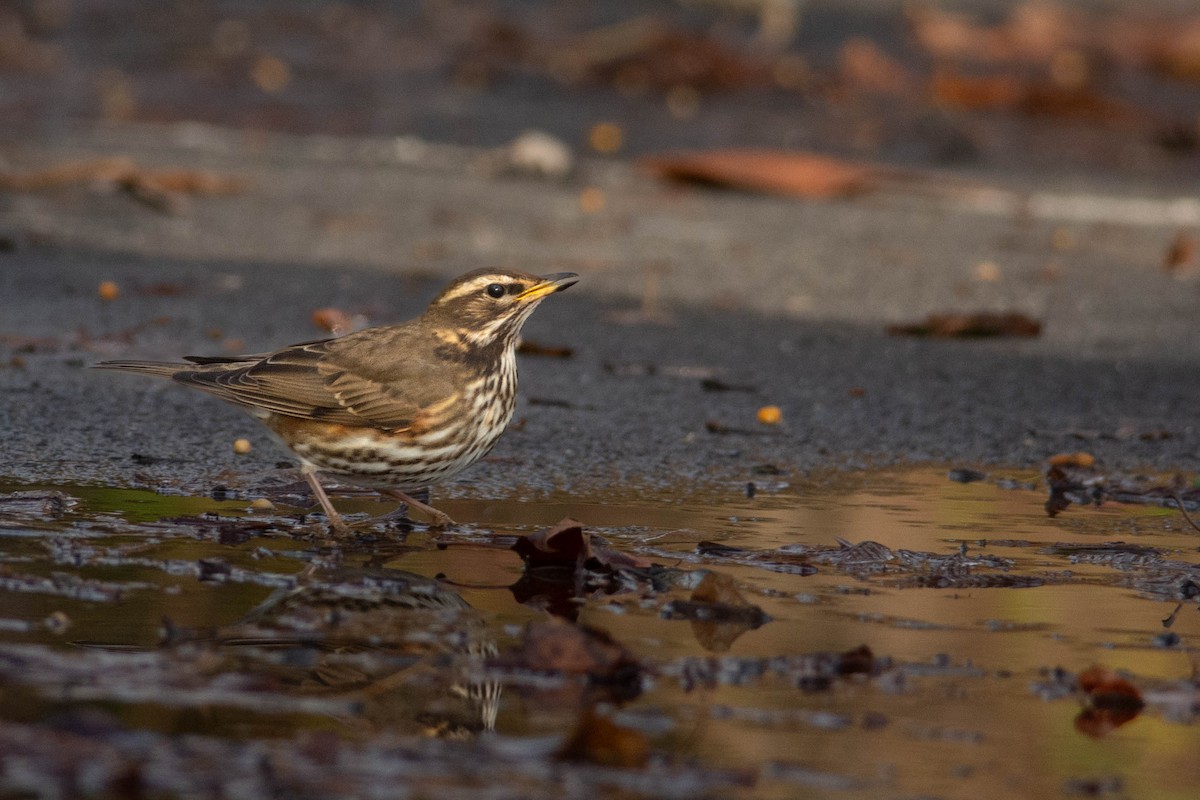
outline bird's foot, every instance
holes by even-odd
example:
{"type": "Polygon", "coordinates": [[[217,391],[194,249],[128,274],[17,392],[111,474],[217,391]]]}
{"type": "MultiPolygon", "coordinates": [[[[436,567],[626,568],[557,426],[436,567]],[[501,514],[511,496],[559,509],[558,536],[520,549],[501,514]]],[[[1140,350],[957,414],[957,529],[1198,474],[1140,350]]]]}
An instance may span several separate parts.
{"type": "Polygon", "coordinates": [[[453,527],[456,523],[445,513],[401,491],[393,489],[386,489],[381,492],[399,500],[410,508],[419,510],[430,518],[429,526],[434,529],[442,529],[453,527]]]}

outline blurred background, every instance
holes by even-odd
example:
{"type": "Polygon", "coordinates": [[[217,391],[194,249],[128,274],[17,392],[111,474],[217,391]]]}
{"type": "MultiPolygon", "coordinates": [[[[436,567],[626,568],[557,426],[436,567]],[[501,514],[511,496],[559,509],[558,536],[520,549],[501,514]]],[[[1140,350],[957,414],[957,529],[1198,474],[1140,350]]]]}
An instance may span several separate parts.
{"type": "Polygon", "coordinates": [[[1193,178],[1200,163],[1200,9],[1190,2],[1054,2],[839,0],[428,0],[424,2],[298,0],[6,0],[0,7],[0,124],[7,137],[52,134],[82,122],[201,122],[247,130],[386,136],[409,134],[444,142],[490,146],[508,142],[530,127],[548,131],[572,146],[604,154],[636,155],[660,150],[738,145],[801,148],[898,164],[1001,170],[1022,165],[1058,171],[1095,168],[1193,178]]]}

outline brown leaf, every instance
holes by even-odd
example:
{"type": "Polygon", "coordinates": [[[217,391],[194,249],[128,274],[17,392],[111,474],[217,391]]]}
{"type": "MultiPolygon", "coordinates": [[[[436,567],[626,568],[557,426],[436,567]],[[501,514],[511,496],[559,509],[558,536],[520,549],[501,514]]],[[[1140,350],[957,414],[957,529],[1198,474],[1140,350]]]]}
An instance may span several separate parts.
{"type": "Polygon", "coordinates": [[[239,193],[247,188],[247,182],[244,178],[222,175],[203,169],[178,168],[161,170],[147,170],[138,168],[133,178],[137,182],[164,192],[194,195],[214,195],[239,193]]]}
{"type": "Polygon", "coordinates": [[[902,64],[882,50],[874,41],[864,37],[852,37],[843,44],[839,52],[839,70],[842,80],[852,88],[879,94],[900,94],[909,90],[913,81],[912,75],[902,64]]]}
{"type": "Polygon", "coordinates": [[[227,194],[242,191],[247,185],[245,179],[221,175],[205,170],[182,168],[155,170],[140,168],[129,156],[99,158],[59,164],[45,169],[22,173],[0,173],[0,188],[21,191],[32,191],[85,183],[109,183],[120,185],[127,190],[152,193],[189,194],[227,194]]]}
{"type": "Polygon", "coordinates": [[[1101,666],[1093,666],[1078,675],[1077,686],[1085,695],[1087,706],[1075,720],[1076,730],[1098,739],[1136,717],[1145,705],[1140,691],[1130,682],[1112,670],[1101,666]]]}
{"type": "Polygon", "coordinates": [[[523,559],[527,570],[545,567],[569,567],[573,569],[582,566],[616,568],[647,568],[651,566],[650,562],[612,549],[602,540],[583,530],[581,523],[569,518],[565,518],[554,526],[518,539],[511,548],[523,559]]]}
{"type": "Polygon", "coordinates": [[[1095,458],[1092,454],[1082,451],[1071,453],[1062,453],[1053,455],[1046,460],[1049,466],[1056,467],[1076,467],[1084,469],[1091,469],[1095,464],[1095,458]]]}
{"type": "Polygon", "coordinates": [[[132,159],[125,157],[107,157],[82,161],[62,163],[45,169],[22,173],[0,173],[0,189],[7,189],[17,191],[33,191],[83,183],[116,183],[137,169],[132,159]]]}
{"type": "Polygon", "coordinates": [[[698,603],[719,604],[734,607],[751,607],[738,589],[735,581],[727,575],[709,572],[701,581],[692,594],[691,600],[698,603]]]}
{"type": "Polygon", "coordinates": [[[336,335],[340,335],[353,329],[353,323],[350,316],[340,309],[332,307],[324,307],[313,311],[311,317],[313,323],[320,328],[336,335]]]}
{"type": "Polygon", "coordinates": [[[511,657],[520,666],[531,670],[557,672],[573,675],[587,675],[593,682],[640,685],[641,666],[634,656],[608,634],[601,630],[551,617],[543,621],[529,623],[526,629],[523,640],[511,657]]]}
{"type": "Polygon", "coordinates": [[[918,44],[930,54],[943,59],[968,60],[987,63],[1003,62],[1044,63],[1063,50],[1077,45],[1088,29],[1079,16],[1054,4],[1033,0],[1015,5],[1008,18],[994,25],[982,25],[963,15],[952,13],[927,5],[913,6],[908,13],[909,25],[918,44]]]}
{"type": "Polygon", "coordinates": [[[1196,260],[1197,252],[1197,244],[1196,239],[1185,231],[1180,230],[1172,241],[1164,258],[1164,267],[1168,272],[1179,273],[1193,266],[1196,260]]]}
{"type": "Polygon", "coordinates": [[[744,149],[729,149],[647,157],[641,160],[641,165],[653,175],[666,179],[762,193],[811,198],[843,197],[862,193],[875,188],[879,176],[875,167],[865,163],[853,162],[805,152],[744,149]]]}
{"type": "Polygon", "coordinates": [[[1105,96],[1085,86],[1059,86],[1052,83],[1027,81],[1008,74],[981,76],[963,76],[942,70],[935,73],[930,83],[930,91],[934,101],[943,106],[972,110],[1011,110],[1035,116],[1051,116],[1105,122],[1122,122],[1138,119],[1138,113],[1129,105],[1105,96]]]}
{"type": "Polygon", "coordinates": [[[642,768],[648,763],[650,755],[650,745],[646,735],[637,730],[617,725],[609,719],[596,714],[592,708],[583,713],[575,730],[556,755],[557,760],[590,763],[608,767],[627,768],[642,768]]]}
{"type": "Polygon", "coordinates": [[[673,601],[664,608],[663,615],[666,619],[683,618],[690,620],[693,634],[699,643],[711,652],[727,652],[735,640],[748,631],[756,629],[772,619],[760,608],[746,601],[730,576],[709,572],[701,581],[694,591],[689,601],[673,601]]]}
{"type": "Polygon", "coordinates": [[[888,334],[942,338],[1028,337],[1040,336],[1042,323],[1018,312],[999,313],[980,312],[967,314],[931,314],[922,322],[888,326],[888,334]]]}
{"type": "Polygon", "coordinates": [[[1014,77],[1007,75],[985,76],[963,76],[939,69],[933,76],[930,85],[930,92],[935,102],[943,106],[971,110],[1012,109],[1019,105],[1024,95],[1021,83],[1014,77]]]}
{"type": "Polygon", "coordinates": [[[523,338],[517,349],[518,354],[562,358],[571,358],[574,354],[574,349],[568,346],[547,345],[523,338]]]}
{"type": "Polygon", "coordinates": [[[1100,666],[1094,666],[1079,674],[1077,681],[1079,689],[1086,694],[1090,703],[1098,707],[1110,707],[1134,705],[1140,708],[1143,704],[1140,691],[1131,683],[1113,670],[1100,666]]]}
{"type": "Polygon", "coordinates": [[[1174,79],[1192,83],[1200,83],[1200,18],[1193,18],[1183,22],[1167,25],[1146,41],[1147,49],[1147,59],[1152,68],[1164,75],[1174,79]]]}
{"type": "Polygon", "coordinates": [[[1144,120],[1148,112],[1136,109],[1130,105],[1102,94],[1085,86],[1063,87],[1050,83],[1026,83],[1023,88],[1019,110],[1029,115],[1062,117],[1097,122],[1110,122],[1117,123],[1144,120]]]}

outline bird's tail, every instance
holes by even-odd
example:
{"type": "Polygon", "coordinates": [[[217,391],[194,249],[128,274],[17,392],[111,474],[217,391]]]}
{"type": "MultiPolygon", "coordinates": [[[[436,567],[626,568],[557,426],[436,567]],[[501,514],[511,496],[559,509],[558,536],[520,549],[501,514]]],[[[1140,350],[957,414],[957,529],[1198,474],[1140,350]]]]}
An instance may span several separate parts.
{"type": "Polygon", "coordinates": [[[193,365],[171,362],[124,360],[109,360],[90,365],[94,368],[126,371],[157,375],[167,377],[171,377],[181,370],[186,369],[193,365]]]}

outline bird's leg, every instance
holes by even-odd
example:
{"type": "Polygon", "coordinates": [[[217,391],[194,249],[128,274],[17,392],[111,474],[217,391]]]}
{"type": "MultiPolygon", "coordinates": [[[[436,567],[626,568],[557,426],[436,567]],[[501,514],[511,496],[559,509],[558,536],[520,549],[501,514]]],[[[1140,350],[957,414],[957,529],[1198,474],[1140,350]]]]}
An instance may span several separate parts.
{"type": "Polygon", "coordinates": [[[327,517],[330,527],[335,533],[340,534],[348,532],[348,527],[332,504],[314,471],[302,470],[302,474],[312,490],[327,517]]]}
{"type": "Polygon", "coordinates": [[[380,491],[407,504],[412,508],[418,509],[432,518],[432,527],[439,528],[451,527],[456,523],[445,513],[398,490],[388,488],[380,491]]]}

